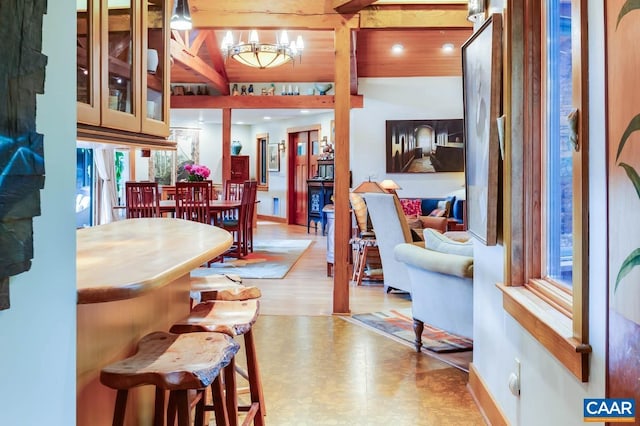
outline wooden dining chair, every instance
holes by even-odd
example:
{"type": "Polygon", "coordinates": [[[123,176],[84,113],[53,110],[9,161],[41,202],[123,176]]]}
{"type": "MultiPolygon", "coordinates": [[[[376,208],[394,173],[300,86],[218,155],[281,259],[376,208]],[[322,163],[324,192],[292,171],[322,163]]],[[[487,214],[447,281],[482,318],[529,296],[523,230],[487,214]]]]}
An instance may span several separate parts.
{"type": "Polygon", "coordinates": [[[128,180],[125,184],[126,210],[126,218],[160,217],[158,185],[156,182],[146,181],[136,182],[128,180]]]}
{"type": "Polygon", "coordinates": [[[247,217],[245,223],[244,240],[244,246],[245,254],[248,254],[249,252],[253,252],[253,221],[257,198],[257,181],[251,181],[250,190],[251,192],[249,197],[247,209],[246,213],[247,217]]]}
{"type": "Polygon", "coordinates": [[[202,223],[211,224],[211,220],[209,204],[210,196],[210,186],[209,182],[203,181],[197,181],[193,182],[176,182],[176,217],[178,218],[200,222],[202,223]]]}
{"type": "Polygon", "coordinates": [[[247,254],[246,239],[246,232],[249,206],[252,195],[253,187],[257,188],[257,181],[244,181],[242,192],[242,197],[240,205],[233,214],[225,218],[221,221],[219,226],[232,234],[234,238],[231,248],[227,251],[226,255],[240,258],[247,254]]]}

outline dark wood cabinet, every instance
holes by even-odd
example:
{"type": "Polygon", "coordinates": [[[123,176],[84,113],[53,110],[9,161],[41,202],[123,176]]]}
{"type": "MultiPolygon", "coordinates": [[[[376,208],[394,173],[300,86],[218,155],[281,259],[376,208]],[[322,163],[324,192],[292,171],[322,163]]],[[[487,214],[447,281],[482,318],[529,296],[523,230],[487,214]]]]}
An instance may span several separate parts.
{"type": "Polygon", "coordinates": [[[233,182],[243,182],[249,179],[249,155],[231,155],[231,175],[230,180],[233,182]]]}
{"type": "Polygon", "coordinates": [[[309,232],[311,222],[315,222],[316,233],[318,228],[318,223],[320,223],[320,228],[323,235],[326,233],[326,228],[325,224],[327,223],[326,212],[323,212],[323,208],[328,204],[332,204],[331,198],[333,194],[333,180],[319,179],[309,179],[307,182],[307,193],[308,197],[307,212],[307,232],[309,232]]]}

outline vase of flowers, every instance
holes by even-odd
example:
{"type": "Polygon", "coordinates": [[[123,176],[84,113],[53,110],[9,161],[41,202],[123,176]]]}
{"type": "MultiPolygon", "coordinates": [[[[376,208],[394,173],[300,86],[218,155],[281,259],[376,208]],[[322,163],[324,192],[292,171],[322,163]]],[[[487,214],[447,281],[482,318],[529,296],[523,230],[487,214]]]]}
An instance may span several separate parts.
{"type": "Polygon", "coordinates": [[[203,181],[210,176],[210,169],[204,165],[192,164],[187,164],[183,167],[188,173],[187,181],[203,181]]]}

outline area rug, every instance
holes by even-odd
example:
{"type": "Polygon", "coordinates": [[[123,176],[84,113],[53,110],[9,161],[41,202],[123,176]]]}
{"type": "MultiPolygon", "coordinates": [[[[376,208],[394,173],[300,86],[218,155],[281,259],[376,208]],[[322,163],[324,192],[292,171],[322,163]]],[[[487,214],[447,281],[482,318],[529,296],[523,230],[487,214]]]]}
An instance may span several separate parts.
{"type": "MultiPolygon", "coordinates": [[[[352,315],[353,319],[375,329],[413,344],[415,338],[415,334],[413,330],[413,321],[410,308],[378,312],[352,315]]],[[[469,351],[473,350],[473,341],[464,337],[454,335],[424,323],[424,330],[422,336],[423,347],[431,352],[440,353],[447,353],[469,351]]]]}
{"type": "Polygon", "coordinates": [[[215,274],[236,274],[243,278],[274,279],[283,278],[293,266],[312,242],[311,240],[280,240],[260,241],[256,240],[254,243],[254,251],[241,259],[237,259],[232,257],[225,257],[224,262],[220,262],[212,263],[210,267],[203,267],[192,271],[191,276],[205,276],[215,274]]]}

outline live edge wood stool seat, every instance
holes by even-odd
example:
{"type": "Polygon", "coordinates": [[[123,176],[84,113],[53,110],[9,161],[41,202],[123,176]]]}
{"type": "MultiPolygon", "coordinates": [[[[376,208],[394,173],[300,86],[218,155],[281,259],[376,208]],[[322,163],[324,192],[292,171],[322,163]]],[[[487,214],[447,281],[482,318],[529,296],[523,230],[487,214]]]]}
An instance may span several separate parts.
{"type": "Polygon", "coordinates": [[[113,425],[124,425],[127,398],[129,389],[139,386],[152,385],[156,387],[154,426],[164,425],[164,403],[165,391],[170,391],[167,412],[167,425],[174,425],[177,410],[178,426],[191,426],[190,404],[188,391],[196,391],[199,398],[196,406],[195,425],[200,426],[204,425],[204,390],[210,386],[214,399],[217,425],[235,424],[230,422],[229,417],[237,413],[235,408],[224,404],[221,374],[224,370],[224,384],[227,394],[235,394],[234,358],[240,347],[236,341],[227,335],[219,333],[172,334],[163,332],[154,332],[143,337],[138,343],[136,353],[132,356],[104,367],[101,371],[100,380],[104,385],[117,390],[116,404],[114,412],[113,425]],[[227,413],[228,408],[233,410],[232,414],[227,413]]]}
{"type": "Polygon", "coordinates": [[[213,275],[200,277],[190,277],[190,288],[191,298],[196,304],[202,301],[213,300],[240,301],[251,299],[257,299],[261,297],[261,292],[259,288],[252,286],[245,286],[241,284],[241,278],[230,275],[224,275],[217,274],[213,275]]]}
{"type": "MultiPolygon", "coordinates": [[[[242,425],[253,424],[257,426],[264,426],[265,408],[261,380],[252,328],[257,319],[259,312],[259,302],[256,298],[243,301],[224,301],[218,300],[206,301],[195,305],[187,318],[174,324],[169,331],[175,333],[220,332],[232,337],[243,336],[245,349],[251,404],[247,406],[238,406],[236,394],[227,393],[227,398],[236,398],[233,403],[227,399],[227,406],[237,405],[239,411],[247,413],[242,425]]],[[[231,424],[234,425],[234,419],[230,418],[231,424]]]]}

